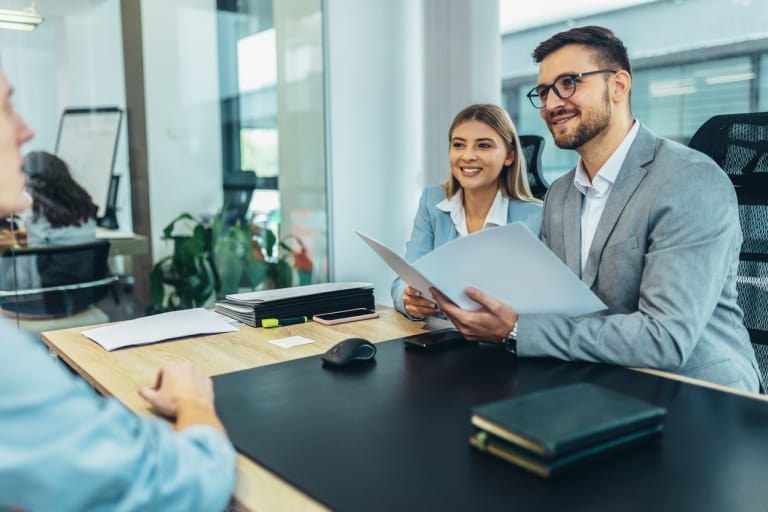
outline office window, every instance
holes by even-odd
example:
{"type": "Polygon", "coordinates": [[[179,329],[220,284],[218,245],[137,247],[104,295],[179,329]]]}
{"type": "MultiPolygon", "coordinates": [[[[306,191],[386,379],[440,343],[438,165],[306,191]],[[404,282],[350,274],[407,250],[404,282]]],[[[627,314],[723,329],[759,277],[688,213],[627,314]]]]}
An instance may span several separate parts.
{"type": "Polygon", "coordinates": [[[255,233],[266,233],[265,228],[274,233],[292,249],[291,262],[296,274],[293,284],[327,281],[327,229],[325,175],[325,137],[322,38],[322,3],[318,0],[293,0],[289,3],[270,0],[217,0],[218,46],[224,199],[250,197],[248,218],[253,222],[255,233]]]}
{"type": "MultiPolygon", "coordinates": [[[[768,54],[756,54],[656,67],[634,69],[633,74],[632,106],[634,115],[658,135],[686,144],[695,131],[708,119],[714,115],[768,110],[768,54]]],[[[545,136],[546,142],[542,158],[545,179],[552,181],[572,168],[577,163],[576,152],[559,150],[555,145],[537,110],[532,107],[525,95],[535,82],[535,77],[531,77],[530,82],[505,88],[503,96],[506,107],[513,117],[521,134],[537,134],[545,136]]]]}
{"type": "Polygon", "coordinates": [[[637,70],[634,74],[632,103],[635,116],[646,124],[658,135],[686,144],[697,128],[713,115],[746,112],[750,111],[751,85],[756,75],[750,57],[746,56],[659,68],[637,70]]]}
{"type": "Polygon", "coordinates": [[[760,73],[758,74],[759,78],[756,89],[757,98],[755,100],[756,107],[754,111],[768,111],[768,53],[759,56],[758,60],[760,73]]]}

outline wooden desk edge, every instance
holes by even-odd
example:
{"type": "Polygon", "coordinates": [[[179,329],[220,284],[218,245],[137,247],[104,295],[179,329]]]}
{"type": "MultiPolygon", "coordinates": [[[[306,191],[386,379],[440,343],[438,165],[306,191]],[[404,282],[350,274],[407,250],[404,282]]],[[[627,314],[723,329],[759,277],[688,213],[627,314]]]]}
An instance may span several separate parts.
{"type": "Polygon", "coordinates": [[[761,394],[742,390],[702,380],[684,376],[660,370],[645,368],[629,368],[632,370],[683,382],[724,392],[764,401],[768,401],[768,395],[761,394]]]}

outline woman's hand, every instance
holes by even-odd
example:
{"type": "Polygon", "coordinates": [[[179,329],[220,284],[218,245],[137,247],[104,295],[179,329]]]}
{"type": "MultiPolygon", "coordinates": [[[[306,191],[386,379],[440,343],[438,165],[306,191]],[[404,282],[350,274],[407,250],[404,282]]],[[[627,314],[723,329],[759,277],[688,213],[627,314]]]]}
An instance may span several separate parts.
{"type": "Polygon", "coordinates": [[[406,286],[402,297],[405,308],[408,313],[414,317],[425,318],[431,316],[437,316],[443,314],[436,303],[426,298],[417,290],[410,286],[406,286]]]}

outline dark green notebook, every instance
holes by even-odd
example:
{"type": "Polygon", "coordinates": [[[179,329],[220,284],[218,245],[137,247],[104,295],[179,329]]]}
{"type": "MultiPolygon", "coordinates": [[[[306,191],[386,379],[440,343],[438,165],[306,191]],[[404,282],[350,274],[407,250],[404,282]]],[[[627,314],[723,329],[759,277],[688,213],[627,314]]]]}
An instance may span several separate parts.
{"type": "Polygon", "coordinates": [[[540,457],[552,459],[662,424],[666,414],[666,409],[625,394],[587,383],[579,383],[526,394],[482,405],[473,409],[471,421],[474,426],[540,457]]]}
{"type": "Polygon", "coordinates": [[[541,457],[483,431],[479,431],[470,437],[470,443],[477,448],[508,461],[536,474],[547,478],[552,477],[572,468],[634,447],[660,438],[663,427],[659,424],[623,435],[567,454],[556,458],[549,458],[541,457]]]}

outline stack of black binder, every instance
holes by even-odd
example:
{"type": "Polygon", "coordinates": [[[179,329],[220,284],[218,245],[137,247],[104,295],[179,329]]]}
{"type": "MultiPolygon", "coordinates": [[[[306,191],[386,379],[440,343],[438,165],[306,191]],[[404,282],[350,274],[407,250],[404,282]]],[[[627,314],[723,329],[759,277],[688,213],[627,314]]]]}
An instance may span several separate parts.
{"type": "Polygon", "coordinates": [[[573,467],[634,446],[660,438],[666,413],[665,409],[630,396],[587,383],[579,383],[532,393],[487,404],[474,408],[471,421],[476,430],[470,439],[470,444],[543,477],[550,477],[573,467]]]}
{"type": "Polygon", "coordinates": [[[317,314],[360,308],[374,309],[375,303],[372,283],[356,282],[341,282],[339,283],[325,283],[286,288],[227,295],[224,300],[216,302],[215,311],[254,327],[260,327],[262,319],[298,317],[305,316],[309,318],[317,314]]]}

